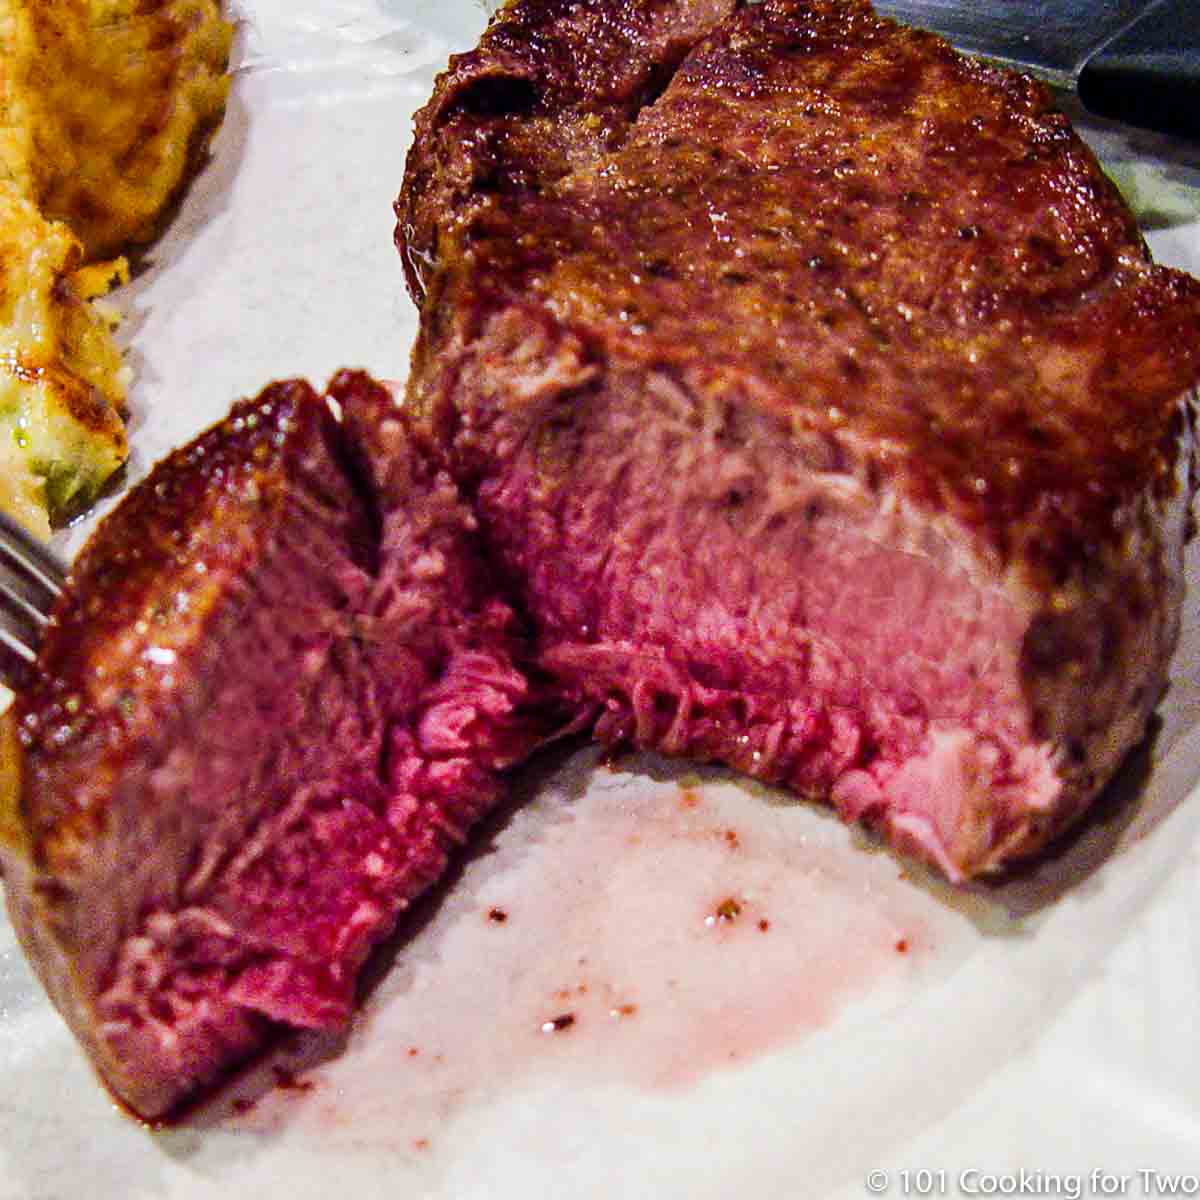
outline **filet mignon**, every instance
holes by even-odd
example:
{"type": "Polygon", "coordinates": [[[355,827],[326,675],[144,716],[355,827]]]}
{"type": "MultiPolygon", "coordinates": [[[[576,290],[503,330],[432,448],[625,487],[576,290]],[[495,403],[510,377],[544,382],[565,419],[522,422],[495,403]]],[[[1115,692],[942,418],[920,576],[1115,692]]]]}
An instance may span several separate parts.
{"type": "Polygon", "coordinates": [[[156,1116],[259,1044],[273,1022],[316,1028],[336,1026],[349,1016],[358,966],[412,898],[440,875],[454,846],[502,793],[499,772],[527,753],[536,736],[530,687],[514,663],[518,629],[476,554],[474,522],[432,448],[422,444],[386,390],[360,375],[341,374],[328,393],[343,409],[340,425],[323,399],[302,381],[275,385],[165,462],[104,521],[76,564],[41,648],[36,680],[18,699],[26,778],[18,821],[29,843],[3,854],[8,901],[16,929],[50,993],[116,1093],[141,1115],[156,1116]]]}
{"type": "Polygon", "coordinates": [[[536,629],[538,659],[568,698],[593,709],[599,738],[725,763],[832,803],[958,881],[1035,851],[1084,811],[1146,729],[1177,634],[1191,452],[1189,394],[1200,376],[1200,284],[1152,264],[1129,211],[1040,83],[956,53],[940,39],[879,18],[864,0],[514,0],[495,18],[476,51],[454,58],[419,117],[398,208],[397,240],[422,321],[408,388],[410,411],[447,441],[490,548],[536,629]]]}
{"type": "Polygon", "coordinates": [[[423,318],[404,410],[364,375],[337,376],[325,401],[304,383],[277,384],[158,468],[101,527],[80,558],[18,709],[26,772],[17,814],[0,813],[9,911],[48,989],[116,1092],[141,1114],[158,1116],[260,1043],[273,1022],[322,1028],[345,1020],[362,959],[502,791],[501,773],[529,753],[558,719],[588,722],[600,738],[727,763],[833,803],[959,880],[1033,851],[1082,812],[1146,728],[1177,632],[1191,457],[1190,392],[1200,376],[1200,284],[1153,266],[1121,200],[1038,84],[958,56],[940,41],[881,20],[860,0],[515,0],[472,53],[455,59],[421,114],[398,209],[400,249],[423,318]]]}

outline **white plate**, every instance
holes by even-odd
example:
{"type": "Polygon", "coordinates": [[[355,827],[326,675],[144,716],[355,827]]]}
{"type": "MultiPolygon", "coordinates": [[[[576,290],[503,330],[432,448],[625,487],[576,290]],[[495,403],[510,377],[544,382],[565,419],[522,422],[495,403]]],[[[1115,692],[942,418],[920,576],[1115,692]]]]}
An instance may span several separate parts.
{"type": "MultiPolygon", "coordinates": [[[[80,1198],[502,1196],[800,1197],[886,1195],[1155,1195],[1172,1185],[1168,1172],[1200,1174],[1200,938],[1196,923],[1200,803],[1182,803],[1200,780],[1200,589],[1193,590],[1163,727],[1082,835],[1040,867],[1005,887],[956,891],[918,877],[816,808],[789,803],[716,771],[697,775],[646,757],[605,768],[590,751],[540,767],[453,883],[417,914],[415,936],[393,948],[348,1039],[293,1041],[176,1128],[151,1133],[115,1109],[31,976],[5,923],[0,939],[0,1198],[80,1198]]],[[[416,109],[449,51],[472,44],[485,18],[473,0],[242,0],[238,78],[213,158],[125,298],[135,384],[131,478],[271,378],[302,373],[320,382],[343,364],[401,379],[416,323],[391,246],[392,210],[416,109]]],[[[1200,272],[1200,172],[1187,165],[1189,150],[1154,138],[1091,128],[1090,135],[1140,210],[1159,258],[1200,272]]],[[[62,539],[68,552],[81,542],[86,526],[62,539]]]]}

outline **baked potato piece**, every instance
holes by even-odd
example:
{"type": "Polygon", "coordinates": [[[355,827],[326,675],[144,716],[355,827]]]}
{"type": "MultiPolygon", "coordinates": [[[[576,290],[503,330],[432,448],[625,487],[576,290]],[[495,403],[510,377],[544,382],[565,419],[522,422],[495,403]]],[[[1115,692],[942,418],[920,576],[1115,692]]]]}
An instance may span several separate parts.
{"type": "Polygon", "coordinates": [[[66,222],[81,240],[88,260],[106,257],[154,236],[163,210],[175,196],[221,118],[230,83],[226,70],[233,28],[221,18],[219,0],[0,0],[0,177],[6,175],[52,219],[66,222]]]}
{"type": "Polygon", "coordinates": [[[102,261],[133,244],[150,239],[221,118],[229,86],[226,70],[233,28],[221,18],[219,0],[0,0],[0,506],[42,537],[88,504],[128,454],[124,426],[125,372],[111,332],[115,323],[101,305],[90,303],[126,274],[124,260],[102,261]]]}
{"type": "Polygon", "coordinates": [[[96,297],[124,270],[123,263],[84,267],[82,244],[64,224],[46,220],[12,183],[0,181],[0,506],[40,537],[87,505],[128,454],[124,415],[127,371],[112,336],[113,321],[96,297]]]}

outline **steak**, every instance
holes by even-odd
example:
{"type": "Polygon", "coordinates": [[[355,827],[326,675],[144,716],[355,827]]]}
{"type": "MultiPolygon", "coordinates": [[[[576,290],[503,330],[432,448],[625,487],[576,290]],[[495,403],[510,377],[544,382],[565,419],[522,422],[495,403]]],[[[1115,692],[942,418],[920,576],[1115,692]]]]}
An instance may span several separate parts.
{"type": "Polygon", "coordinates": [[[8,900],[15,926],[48,990],[118,1096],[143,1116],[157,1116],[260,1044],[276,1023],[309,1028],[337,1027],[350,1013],[357,969],[409,902],[441,875],[451,851],[504,792],[500,772],[527,754],[537,737],[532,692],[516,663],[520,632],[476,551],[474,522],[432,448],[422,442],[383,386],[345,372],[330,384],[343,420],[303,381],[274,385],[164,463],[102,524],[77,563],[42,644],[36,680],[18,700],[26,773],[19,820],[28,844],[4,852],[8,900]]]}
{"type": "Polygon", "coordinates": [[[418,121],[397,211],[397,241],[421,320],[406,402],[415,419],[445,443],[499,570],[535,629],[537,662],[604,740],[722,763],[831,804],[957,880],[995,870],[1040,848],[1083,812],[1146,731],[1178,633],[1191,461],[1191,395],[1200,375],[1200,283],[1152,264],[1131,214],[1040,83],[956,53],[942,40],[879,18],[864,0],[513,0],[493,21],[476,50],[452,59],[418,121]]]}
{"type": "Polygon", "coordinates": [[[590,727],[601,740],[725,763],[831,804],[959,881],[1035,851],[1079,816],[1145,732],[1178,631],[1191,473],[1192,392],[1200,376],[1200,283],[1154,266],[1120,198],[1039,84],[955,54],[943,41],[880,19],[860,0],[514,0],[471,53],[454,59],[420,116],[398,207],[398,241],[422,322],[404,407],[363,374],[339,374],[323,399],[302,381],[274,385],[157,468],[98,529],[73,571],[18,707],[24,776],[15,813],[0,812],[9,911],[47,988],[117,1094],[144,1116],[160,1116],[260,1045],[277,1024],[328,1029],[347,1020],[361,962],[504,791],[503,775],[556,730],[590,727]]]}

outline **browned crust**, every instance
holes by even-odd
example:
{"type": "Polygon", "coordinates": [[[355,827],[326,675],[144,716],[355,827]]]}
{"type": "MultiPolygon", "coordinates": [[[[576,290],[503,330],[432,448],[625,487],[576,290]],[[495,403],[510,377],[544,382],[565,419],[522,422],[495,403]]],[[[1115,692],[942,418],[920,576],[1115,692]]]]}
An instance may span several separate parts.
{"type": "Polygon", "coordinates": [[[230,83],[227,68],[234,26],[222,18],[218,0],[132,0],[106,7],[62,0],[35,0],[20,16],[28,28],[15,68],[20,86],[37,98],[30,161],[23,165],[32,175],[31,195],[50,218],[66,222],[82,240],[89,260],[98,260],[129,245],[151,240],[202,160],[223,116],[230,83]]]}
{"type": "Polygon", "coordinates": [[[424,322],[414,361],[412,400],[427,413],[444,401],[454,362],[492,312],[523,299],[570,327],[596,357],[630,359],[786,410],[798,432],[869,446],[879,469],[916,502],[946,508],[998,555],[1049,586],[1100,545],[1120,542],[1120,513],[1148,490],[1164,500],[1176,491],[1180,396],[1200,380],[1200,283],[1150,262],[1129,210],[1041,84],[958,55],[942,40],[878,18],[864,0],[766,0],[720,24],[721,8],[597,0],[583,6],[519,0],[501,12],[476,51],[454,59],[421,114],[398,211],[398,239],[424,322]]]}
{"type": "MultiPolygon", "coordinates": [[[[260,1014],[231,1005],[221,1032],[224,1052],[175,1077],[141,1069],[96,1013],[97,970],[108,971],[109,952],[138,927],[137,904],[151,902],[121,881],[138,877],[142,856],[167,855],[175,871],[186,870],[185,817],[157,806],[150,792],[134,797],[134,812],[118,794],[123,774],[149,743],[173,744],[163,731],[204,711],[196,676],[220,676],[224,665],[210,660],[224,622],[236,620],[250,574],[289,521],[296,521],[295,504],[324,505],[319,522],[347,527],[346,544],[371,553],[364,515],[338,497],[321,495],[314,472],[326,453],[338,461],[340,443],[327,403],[304,381],[287,381],[235,406],[226,419],[162,462],[98,528],[76,561],[42,639],[36,673],[14,704],[22,760],[18,791],[7,799],[0,849],[12,924],[49,994],[116,1093],[141,1114],[155,1117],[257,1047],[271,1024],[260,1014]],[[303,501],[296,496],[296,476],[307,475],[310,486],[303,501]],[[173,669],[146,652],[175,655],[173,669]]],[[[378,388],[364,377],[343,374],[334,381],[343,396],[360,387],[378,388]]]]}
{"type": "MultiPolygon", "coordinates": [[[[260,397],[237,404],[225,420],[159,464],[146,482],[127,496],[119,511],[103,521],[78,558],[43,636],[35,678],[17,700],[17,713],[30,770],[23,800],[25,818],[39,862],[54,870],[70,870],[76,849],[94,837],[105,815],[95,807],[107,793],[99,778],[89,778],[88,787],[71,788],[60,772],[70,772],[78,744],[119,747],[136,734],[135,726],[153,729],[175,706],[180,675],[147,669],[141,655],[156,632],[185,660],[203,641],[214,603],[273,533],[274,521],[289,476],[291,447],[307,443],[311,424],[332,420],[315,391],[301,380],[271,385],[260,397]],[[246,508],[258,510],[254,520],[246,519],[246,508]]],[[[107,757],[84,754],[81,768],[92,777],[103,775],[107,757]]]]}

